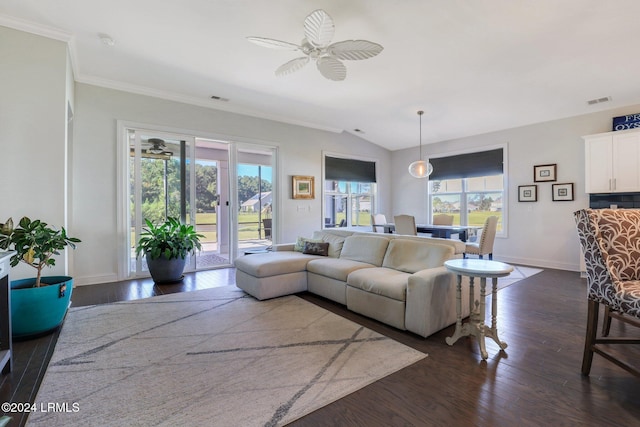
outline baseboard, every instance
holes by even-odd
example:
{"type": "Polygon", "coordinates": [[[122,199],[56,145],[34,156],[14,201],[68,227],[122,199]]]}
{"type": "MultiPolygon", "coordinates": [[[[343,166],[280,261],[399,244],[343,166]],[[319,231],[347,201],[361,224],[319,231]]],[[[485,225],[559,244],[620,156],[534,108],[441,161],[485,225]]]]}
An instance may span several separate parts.
{"type": "Polygon", "coordinates": [[[78,277],[74,276],[74,286],[81,286],[98,284],[114,282],[118,281],[117,274],[109,274],[111,275],[96,276],[92,276],[78,277]]]}
{"type": "Polygon", "coordinates": [[[544,268],[550,268],[562,270],[580,272],[581,270],[579,264],[560,263],[556,261],[550,260],[537,259],[527,258],[523,258],[504,256],[494,254],[494,260],[504,262],[510,264],[515,264],[535,267],[544,268]]]}

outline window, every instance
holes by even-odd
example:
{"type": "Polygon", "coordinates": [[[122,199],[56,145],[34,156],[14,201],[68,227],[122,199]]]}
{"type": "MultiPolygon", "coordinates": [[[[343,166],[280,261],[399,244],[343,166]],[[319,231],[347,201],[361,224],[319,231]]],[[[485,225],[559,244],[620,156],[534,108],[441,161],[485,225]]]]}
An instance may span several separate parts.
{"type": "Polygon", "coordinates": [[[483,226],[487,216],[498,216],[498,235],[504,235],[505,203],[503,164],[503,148],[495,150],[431,159],[434,169],[429,184],[429,199],[431,208],[430,217],[439,213],[446,213],[454,216],[454,224],[459,225],[483,226]]]}
{"type": "Polygon", "coordinates": [[[372,208],[375,198],[375,183],[365,183],[325,180],[324,193],[324,197],[325,227],[360,226],[367,226],[371,225],[371,220],[372,208]]]}
{"type": "Polygon", "coordinates": [[[324,227],[356,226],[371,226],[371,217],[375,204],[376,185],[375,162],[371,162],[352,159],[340,158],[325,156],[325,179],[323,187],[324,207],[324,227]]]}

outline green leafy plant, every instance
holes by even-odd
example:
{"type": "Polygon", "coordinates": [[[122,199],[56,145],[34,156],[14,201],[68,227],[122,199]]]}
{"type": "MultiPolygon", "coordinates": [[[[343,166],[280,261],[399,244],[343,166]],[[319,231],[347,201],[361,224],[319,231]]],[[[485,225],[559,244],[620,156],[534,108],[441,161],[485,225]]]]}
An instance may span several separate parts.
{"type": "Polygon", "coordinates": [[[192,225],[181,224],[177,218],[172,217],[168,217],[166,221],[158,225],[156,225],[148,219],[145,220],[147,227],[144,228],[136,248],[136,253],[139,258],[142,254],[146,254],[152,259],[157,259],[163,256],[166,260],[180,257],[184,259],[187,255],[201,249],[200,238],[205,237],[197,233],[192,225]]]}
{"type": "Polygon", "coordinates": [[[55,265],[55,255],[59,255],[61,250],[68,246],[75,249],[75,243],[82,242],[79,239],[67,236],[66,230],[62,228],[58,230],[39,220],[32,220],[25,216],[20,221],[18,227],[15,228],[11,217],[0,229],[0,249],[16,250],[10,261],[10,265],[14,267],[22,262],[36,269],[37,275],[34,287],[41,287],[42,270],[46,267],[51,267],[55,265]]]}

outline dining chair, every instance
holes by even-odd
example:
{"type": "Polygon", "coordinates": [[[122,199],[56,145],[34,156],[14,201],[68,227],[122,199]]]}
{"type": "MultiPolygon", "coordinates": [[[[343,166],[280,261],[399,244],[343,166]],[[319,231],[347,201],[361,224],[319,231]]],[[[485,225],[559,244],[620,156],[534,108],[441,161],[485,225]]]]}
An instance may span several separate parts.
{"type": "Polygon", "coordinates": [[[467,242],[465,245],[465,251],[463,255],[465,259],[468,254],[478,255],[481,260],[484,255],[488,255],[489,260],[492,260],[493,254],[493,247],[497,230],[498,216],[489,216],[485,221],[484,225],[480,233],[481,233],[479,239],[474,242],[467,242]]]}
{"type": "Polygon", "coordinates": [[[415,217],[410,215],[395,215],[394,220],[395,230],[396,234],[405,235],[417,235],[417,230],[415,222],[415,217]]]}
{"type": "Polygon", "coordinates": [[[383,229],[382,231],[384,232],[384,226],[382,225],[387,224],[386,216],[383,214],[372,214],[371,217],[372,228],[373,232],[378,232],[378,229],[381,228],[383,229]]]}
{"type": "MultiPolygon", "coordinates": [[[[624,359],[623,344],[640,344],[640,339],[622,335],[614,337],[609,336],[611,320],[613,318],[634,327],[640,327],[640,249],[637,244],[640,239],[640,209],[583,209],[573,213],[586,266],[588,307],[586,334],[581,371],[584,376],[590,375],[594,352],[636,376],[640,376],[640,369],[624,359]],[[597,335],[599,310],[600,303],[605,307],[602,333],[601,337],[597,335]]],[[[619,330],[629,332],[626,327],[619,330]]]]}
{"type": "Polygon", "coordinates": [[[443,214],[437,214],[433,216],[433,220],[432,221],[433,225],[446,225],[448,226],[453,225],[454,216],[453,215],[443,214]]]}
{"type": "Polygon", "coordinates": [[[272,218],[265,218],[261,221],[263,221],[263,225],[264,229],[265,239],[272,240],[272,218]]]}

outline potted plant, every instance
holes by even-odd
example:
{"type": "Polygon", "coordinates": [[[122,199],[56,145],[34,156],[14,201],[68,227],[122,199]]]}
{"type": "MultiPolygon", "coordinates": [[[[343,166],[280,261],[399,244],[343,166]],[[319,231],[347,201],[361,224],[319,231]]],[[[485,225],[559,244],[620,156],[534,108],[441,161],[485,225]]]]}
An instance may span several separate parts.
{"type": "Polygon", "coordinates": [[[197,233],[192,225],[182,224],[177,218],[168,217],[165,222],[156,225],[146,218],[145,222],[147,227],[143,229],[136,250],[137,258],[144,254],[151,275],[155,283],[166,283],[179,281],[182,279],[187,255],[195,253],[196,249],[201,250],[200,238],[205,237],[197,233]]]}
{"type": "Polygon", "coordinates": [[[75,249],[75,244],[81,242],[77,238],[69,237],[64,228],[56,229],[41,220],[33,220],[24,216],[15,229],[11,218],[0,228],[0,249],[8,249],[17,252],[11,257],[10,264],[13,268],[21,262],[36,269],[37,273],[35,278],[16,280],[11,282],[11,312],[12,332],[13,338],[27,338],[53,331],[61,324],[69,306],[73,287],[73,279],[68,276],[42,276],[45,267],[55,266],[55,256],[68,246],[75,249]]]}

